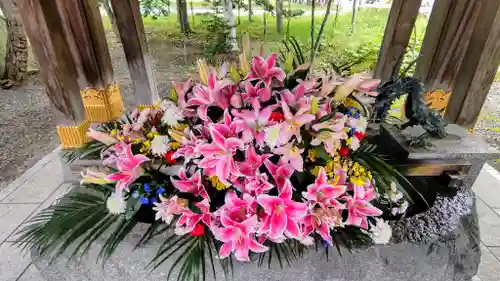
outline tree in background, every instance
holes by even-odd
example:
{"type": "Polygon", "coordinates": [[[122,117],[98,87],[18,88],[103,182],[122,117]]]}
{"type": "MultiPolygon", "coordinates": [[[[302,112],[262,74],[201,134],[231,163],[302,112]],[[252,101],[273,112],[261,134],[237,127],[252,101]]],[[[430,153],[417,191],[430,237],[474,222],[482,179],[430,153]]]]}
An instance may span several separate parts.
{"type": "Polygon", "coordinates": [[[252,19],[252,0],[248,0],[248,22],[250,23],[252,19]]]}
{"type": "Polygon", "coordinates": [[[276,0],[276,23],[277,31],[280,35],[282,33],[283,25],[283,0],[276,0]]]}
{"type": "Polygon", "coordinates": [[[357,0],[353,0],[352,13],[351,27],[351,31],[353,34],[355,30],[356,20],[357,9],[356,8],[357,4],[357,0]]]}
{"type": "Polygon", "coordinates": [[[233,9],[233,5],[232,0],[223,0],[224,6],[224,17],[226,21],[226,22],[230,29],[229,34],[229,44],[231,47],[232,51],[238,50],[238,46],[236,38],[236,30],[235,19],[233,9]]]}
{"type": "Polygon", "coordinates": [[[187,34],[191,32],[191,28],[190,30],[188,15],[187,4],[186,0],[177,0],[177,11],[178,19],[182,33],[187,34]]]}
{"type": "Polygon", "coordinates": [[[28,44],[20,17],[18,4],[12,0],[0,0],[0,7],[4,15],[7,27],[7,45],[4,72],[2,76],[1,85],[5,88],[9,88],[22,82],[27,77],[28,59],[28,44]]]}
{"type": "Polygon", "coordinates": [[[120,41],[120,36],[117,25],[116,24],[116,18],[110,2],[110,0],[99,0],[99,4],[106,12],[108,18],[112,27],[114,33],[117,40],[120,41]]]}

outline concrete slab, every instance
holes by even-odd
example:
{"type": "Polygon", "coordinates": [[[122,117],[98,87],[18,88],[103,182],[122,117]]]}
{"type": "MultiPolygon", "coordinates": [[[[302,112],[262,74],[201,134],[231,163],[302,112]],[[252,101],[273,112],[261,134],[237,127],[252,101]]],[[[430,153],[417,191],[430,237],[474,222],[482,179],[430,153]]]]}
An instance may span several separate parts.
{"type": "Polygon", "coordinates": [[[46,164],[28,180],[20,186],[2,201],[2,203],[41,203],[61,184],[63,180],[61,172],[61,164],[59,160],[55,159],[46,164]]]}
{"type": "Polygon", "coordinates": [[[21,276],[17,281],[45,281],[45,280],[41,275],[37,268],[32,264],[27,268],[27,269],[21,276]]]}
{"type": "Polygon", "coordinates": [[[482,245],[481,247],[482,255],[482,261],[479,267],[478,277],[483,281],[500,281],[500,263],[498,259],[492,254],[486,246],[482,245]]]}
{"type": "Polygon", "coordinates": [[[478,197],[480,197],[486,204],[492,208],[500,208],[500,174],[495,170],[491,170],[487,168],[483,168],[483,169],[477,178],[473,186],[473,189],[478,197]]]}
{"type": "Polygon", "coordinates": [[[2,242],[14,232],[18,227],[22,223],[23,223],[38,206],[38,204],[0,204],[0,242],[2,242]]]}
{"type": "Polygon", "coordinates": [[[482,198],[477,201],[477,209],[479,220],[481,240],[486,246],[500,246],[500,216],[496,213],[488,206],[481,200],[482,198]]]}
{"type": "Polygon", "coordinates": [[[21,253],[19,249],[12,247],[11,243],[6,242],[0,245],[0,251],[1,255],[0,262],[0,280],[5,281],[16,281],[26,269],[31,262],[29,255],[25,255],[21,253]]]}

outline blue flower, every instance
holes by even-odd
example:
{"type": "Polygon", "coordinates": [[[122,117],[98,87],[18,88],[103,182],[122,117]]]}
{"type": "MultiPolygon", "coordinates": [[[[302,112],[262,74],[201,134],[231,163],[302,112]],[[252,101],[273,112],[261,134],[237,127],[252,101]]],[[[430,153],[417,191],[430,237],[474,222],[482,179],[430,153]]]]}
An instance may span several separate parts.
{"type": "Polygon", "coordinates": [[[143,185],[143,188],[146,193],[150,193],[151,191],[150,185],[146,183],[146,184],[143,185]]]}
{"type": "Polygon", "coordinates": [[[360,118],[360,114],[361,113],[357,112],[356,113],[354,116],[354,118],[359,119],[360,118]]]}
{"type": "Polygon", "coordinates": [[[330,248],[330,245],[327,241],[323,240],[322,239],[322,244],[324,248],[330,248]]]}
{"type": "Polygon", "coordinates": [[[156,197],[150,199],[151,204],[153,204],[157,202],[157,201],[156,197]]]}
{"type": "Polygon", "coordinates": [[[149,204],[149,202],[148,198],[144,197],[143,195],[141,198],[141,204],[144,205],[145,205],[149,204]]]}
{"type": "Polygon", "coordinates": [[[139,193],[136,189],[132,194],[132,198],[134,199],[138,199],[139,197],[139,193]]]}
{"type": "Polygon", "coordinates": [[[163,186],[159,186],[157,190],[156,189],[156,194],[158,195],[163,194],[167,191],[166,190],[163,186]]]}

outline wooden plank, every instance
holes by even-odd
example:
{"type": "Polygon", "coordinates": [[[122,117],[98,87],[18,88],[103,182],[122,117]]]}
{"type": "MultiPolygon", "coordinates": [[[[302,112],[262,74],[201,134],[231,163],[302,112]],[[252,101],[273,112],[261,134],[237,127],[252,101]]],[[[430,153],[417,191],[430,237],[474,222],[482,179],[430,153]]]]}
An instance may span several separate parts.
{"type": "Polygon", "coordinates": [[[113,70],[103,27],[102,20],[96,0],[76,0],[72,1],[60,0],[56,0],[63,18],[63,26],[68,35],[68,39],[73,57],[77,64],[76,64],[79,76],[79,84],[81,90],[89,87],[101,89],[106,87],[113,82],[113,70]]]}
{"type": "Polygon", "coordinates": [[[471,129],[474,125],[480,112],[500,64],[500,1],[496,0],[484,0],[479,13],[480,15],[475,25],[472,33],[471,42],[467,49],[453,85],[453,89],[446,115],[450,121],[471,129]]]}
{"type": "Polygon", "coordinates": [[[152,104],[159,99],[158,93],[156,87],[154,76],[152,72],[150,59],[149,57],[147,43],[138,0],[113,0],[111,1],[116,17],[116,22],[120,35],[123,47],[127,61],[130,73],[135,89],[135,99],[138,104],[152,104]]]}
{"type": "Polygon", "coordinates": [[[416,76],[421,79],[428,91],[432,91],[437,89],[441,89],[447,92],[451,90],[451,86],[462,62],[471,38],[474,25],[478,17],[481,6],[481,1],[457,0],[436,0],[429,20],[428,27],[425,34],[418,62],[416,68],[416,76]]]}
{"type": "Polygon", "coordinates": [[[385,81],[389,80],[394,70],[399,70],[400,66],[400,60],[404,55],[406,51],[416,19],[418,15],[422,0],[394,0],[390,12],[384,35],[384,39],[382,43],[375,71],[374,76],[385,81]]]}
{"type": "Polygon", "coordinates": [[[63,26],[62,19],[55,0],[49,0],[43,1],[43,5],[37,0],[20,0],[20,10],[22,19],[28,36],[35,55],[40,63],[42,76],[45,82],[48,96],[53,106],[66,116],[67,118],[77,122],[82,122],[85,118],[85,113],[77,82],[77,70],[71,54],[69,44],[67,40],[67,35],[64,31],[63,26]]]}

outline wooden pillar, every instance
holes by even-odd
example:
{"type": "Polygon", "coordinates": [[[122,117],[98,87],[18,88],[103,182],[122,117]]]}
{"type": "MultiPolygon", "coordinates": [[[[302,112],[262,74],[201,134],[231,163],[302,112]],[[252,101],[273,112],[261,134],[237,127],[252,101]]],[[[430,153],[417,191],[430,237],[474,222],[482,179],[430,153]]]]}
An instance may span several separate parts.
{"type": "Polygon", "coordinates": [[[85,121],[85,113],[77,82],[77,71],[75,63],[71,56],[69,44],[67,37],[64,31],[61,16],[57,8],[55,0],[50,0],[44,1],[44,6],[37,0],[20,0],[20,11],[22,19],[34,53],[37,58],[40,65],[41,73],[45,82],[47,94],[54,107],[62,113],[69,120],[79,123],[85,121]]]}
{"type": "Polygon", "coordinates": [[[496,0],[482,0],[483,4],[480,9],[478,18],[472,31],[472,35],[462,63],[456,75],[455,81],[452,86],[453,91],[451,96],[446,115],[450,121],[471,129],[475,124],[495,76],[500,62],[500,1],[496,0]]]}
{"type": "Polygon", "coordinates": [[[416,19],[418,15],[422,0],[394,0],[390,12],[384,35],[384,38],[380,50],[374,76],[383,80],[386,81],[390,79],[393,72],[399,70],[400,64],[408,46],[411,35],[416,19]]]}
{"type": "Polygon", "coordinates": [[[154,104],[159,98],[155,82],[154,76],[152,72],[150,58],[148,52],[147,43],[138,0],[112,0],[111,2],[115,13],[116,21],[124,51],[135,90],[135,99],[138,104],[143,105],[154,104]]]}
{"type": "Polygon", "coordinates": [[[78,82],[85,108],[87,120],[94,122],[105,122],[119,118],[123,110],[123,103],[118,86],[114,81],[112,64],[105,35],[101,14],[96,0],[75,0],[71,1],[61,0],[56,0],[63,19],[63,25],[68,37],[71,52],[77,68],[78,76],[78,82]]]}
{"type": "Polygon", "coordinates": [[[458,0],[436,0],[430,17],[420,53],[419,59],[416,66],[416,76],[421,79],[427,90],[432,91],[439,89],[449,93],[451,86],[459,69],[470,41],[475,24],[478,17],[482,1],[458,0]]]}

